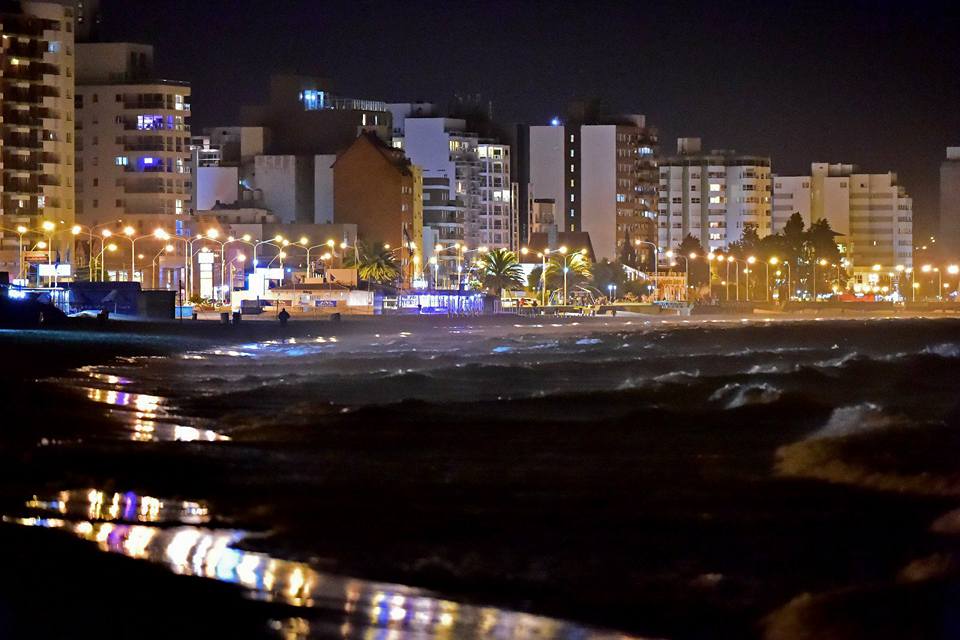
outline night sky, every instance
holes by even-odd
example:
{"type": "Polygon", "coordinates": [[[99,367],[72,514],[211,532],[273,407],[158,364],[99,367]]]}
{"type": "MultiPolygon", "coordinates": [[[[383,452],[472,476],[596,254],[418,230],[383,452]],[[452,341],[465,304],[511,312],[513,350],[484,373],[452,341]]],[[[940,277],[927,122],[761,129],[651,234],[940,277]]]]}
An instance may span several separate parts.
{"type": "Polygon", "coordinates": [[[428,100],[447,105],[454,93],[481,93],[484,102],[492,100],[497,121],[544,123],[575,97],[598,97],[615,112],[645,113],[660,130],[663,149],[673,151],[677,135],[704,137],[704,146],[772,155],[776,173],[793,174],[807,170],[811,161],[853,162],[870,171],[895,170],[915,200],[916,223],[925,224],[938,210],[938,166],[947,145],[960,145],[960,3],[923,2],[719,2],[506,2],[403,2],[295,0],[103,0],[105,39],[147,42],[156,45],[160,75],[193,82],[193,127],[235,123],[239,104],[260,101],[270,72],[291,71],[331,78],[336,94],[394,101],[428,100]]]}

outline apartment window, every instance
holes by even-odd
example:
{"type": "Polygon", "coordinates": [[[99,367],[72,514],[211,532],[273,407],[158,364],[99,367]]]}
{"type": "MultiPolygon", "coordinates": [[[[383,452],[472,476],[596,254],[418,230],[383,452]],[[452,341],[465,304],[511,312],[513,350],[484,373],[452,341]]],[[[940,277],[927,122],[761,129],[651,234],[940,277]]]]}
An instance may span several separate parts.
{"type": "Polygon", "coordinates": [[[119,199],[118,198],[115,202],[115,206],[118,207],[118,208],[123,206],[123,201],[119,199]]]}
{"type": "Polygon", "coordinates": [[[616,196],[616,201],[619,202],[626,202],[626,198],[625,194],[620,194],[619,192],[616,196]]]}
{"type": "Polygon", "coordinates": [[[575,201],[575,196],[574,194],[570,194],[570,201],[573,202],[575,201]]]}
{"type": "Polygon", "coordinates": [[[99,185],[99,180],[98,178],[94,178],[92,182],[94,187],[98,187],[99,185]]]}
{"type": "Polygon", "coordinates": [[[124,156],[116,156],[115,159],[115,166],[129,166],[129,158],[124,156]]]}
{"type": "Polygon", "coordinates": [[[710,184],[710,191],[713,192],[719,192],[721,189],[721,185],[715,183],[711,183],[713,184],[710,184]]]}
{"type": "Polygon", "coordinates": [[[570,187],[574,187],[575,186],[575,182],[574,179],[571,179],[570,182],[570,187]]]}
{"type": "Polygon", "coordinates": [[[701,199],[698,197],[695,197],[691,198],[691,203],[694,204],[699,204],[701,203],[701,199]]]}
{"type": "Polygon", "coordinates": [[[93,136],[92,139],[91,144],[95,146],[96,145],[98,144],[98,136],[93,136]]]}
{"type": "Polygon", "coordinates": [[[94,199],[92,202],[92,206],[95,208],[97,208],[99,203],[97,199],[94,199]]]}
{"type": "Polygon", "coordinates": [[[574,166],[574,164],[570,164],[569,166],[569,170],[572,174],[575,171],[574,166]]]}
{"type": "Polygon", "coordinates": [[[720,196],[711,196],[710,199],[710,204],[721,204],[722,200],[720,196]]]}
{"type": "Polygon", "coordinates": [[[569,136],[569,140],[571,143],[574,142],[574,135],[572,134],[569,136]]]}
{"type": "Polygon", "coordinates": [[[92,98],[93,103],[98,103],[98,94],[94,94],[93,93],[92,98]]]}
{"type": "Polygon", "coordinates": [[[570,149],[570,156],[572,159],[575,155],[575,151],[574,149],[570,149]]]}
{"type": "Polygon", "coordinates": [[[116,94],[115,97],[115,102],[119,103],[122,102],[123,98],[121,94],[116,94]]]}

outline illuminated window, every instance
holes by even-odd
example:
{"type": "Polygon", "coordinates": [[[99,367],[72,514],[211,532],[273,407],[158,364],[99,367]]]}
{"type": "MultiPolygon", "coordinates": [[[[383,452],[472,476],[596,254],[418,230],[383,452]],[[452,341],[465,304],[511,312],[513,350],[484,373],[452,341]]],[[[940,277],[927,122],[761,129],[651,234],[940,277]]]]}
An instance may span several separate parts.
{"type": "Polygon", "coordinates": [[[719,192],[721,189],[721,185],[713,183],[711,184],[710,185],[710,191],[715,192],[719,192]]]}
{"type": "Polygon", "coordinates": [[[129,158],[124,156],[115,157],[115,166],[129,166],[129,158]]]}
{"type": "Polygon", "coordinates": [[[300,93],[300,99],[306,111],[319,110],[325,108],[325,94],[323,91],[313,90],[306,90],[300,93]]]}
{"type": "Polygon", "coordinates": [[[164,120],[162,115],[137,115],[137,130],[160,130],[164,129],[164,120]]]}

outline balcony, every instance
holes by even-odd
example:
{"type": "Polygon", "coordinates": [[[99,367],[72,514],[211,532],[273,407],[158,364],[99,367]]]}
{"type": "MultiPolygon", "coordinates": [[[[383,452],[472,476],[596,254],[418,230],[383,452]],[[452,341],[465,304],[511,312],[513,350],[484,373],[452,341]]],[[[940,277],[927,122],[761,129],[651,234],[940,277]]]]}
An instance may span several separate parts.
{"type": "Polygon", "coordinates": [[[47,48],[36,41],[32,41],[28,43],[22,43],[13,39],[5,51],[5,54],[12,57],[35,60],[42,59],[43,54],[47,52],[47,48]]]}
{"type": "Polygon", "coordinates": [[[23,158],[19,156],[8,156],[3,159],[3,170],[6,171],[31,172],[40,171],[40,164],[27,158],[23,158]]]}

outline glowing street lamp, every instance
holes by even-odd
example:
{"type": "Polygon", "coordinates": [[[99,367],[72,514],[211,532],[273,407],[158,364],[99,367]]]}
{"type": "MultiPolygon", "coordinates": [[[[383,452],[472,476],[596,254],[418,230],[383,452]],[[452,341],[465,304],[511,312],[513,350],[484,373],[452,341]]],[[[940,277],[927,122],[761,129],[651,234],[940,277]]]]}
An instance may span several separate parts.
{"type": "MultiPolygon", "coordinates": [[[[787,293],[788,291],[787,302],[791,299],[792,295],[791,286],[791,272],[790,265],[789,261],[782,261],[782,264],[786,265],[787,271],[787,287],[788,285],[787,293]]],[[[778,257],[774,256],[769,259],[769,264],[776,266],[781,263],[781,261],[778,257]]]]}
{"type": "Polygon", "coordinates": [[[653,250],[653,265],[652,265],[654,276],[655,295],[657,295],[659,291],[658,278],[658,269],[659,247],[652,242],[640,240],[635,240],[635,244],[638,246],[645,245],[651,246],[653,250]]]}

